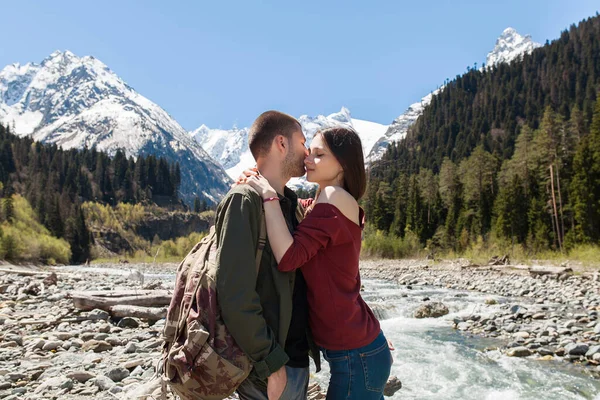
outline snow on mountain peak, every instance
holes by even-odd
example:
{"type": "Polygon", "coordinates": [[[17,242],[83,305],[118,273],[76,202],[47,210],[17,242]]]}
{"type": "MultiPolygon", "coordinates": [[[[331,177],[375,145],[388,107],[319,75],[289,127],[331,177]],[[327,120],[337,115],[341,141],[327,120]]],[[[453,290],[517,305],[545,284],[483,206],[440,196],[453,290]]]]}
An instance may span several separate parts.
{"type": "MultiPolygon", "coordinates": [[[[390,143],[401,139],[405,137],[409,128],[418,118],[422,113],[425,107],[430,103],[433,96],[444,88],[440,88],[424,97],[418,102],[411,104],[404,113],[394,120],[385,134],[375,145],[371,153],[368,157],[368,161],[372,162],[381,158],[390,143]]],[[[487,55],[486,66],[490,67],[499,63],[505,62],[509,62],[526,53],[529,53],[541,45],[533,41],[529,35],[523,36],[518,33],[514,28],[508,27],[502,33],[496,42],[495,48],[487,55]]]]}
{"type": "Polygon", "coordinates": [[[501,62],[509,62],[516,58],[532,51],[536,48],[542,45],[532,40],[530,35],[521,36],[514,28],[508,27],[502,32],[501,36],[497,39],[495,47],[487,56],[486,61],[486,65],[491,66],[495,65],[501,62]]]}
{"type": "Polygon", "coordinates": [[[196,194],[213,202],[228,190],[229,179],[225,173],[184,129],[160,107],[135,91],[98,59],[88,56],[81,58],[69,51],[55,51],[39,64],[31,63],[21,66],[17,64],[9,65],[0,72],[0,123],[11,125],[18,136],[31,135],[34,140],[56,144],[66,149],[72,148],[95,147],[99,150],[115,153],[117,149],[123,149],[128,156],[153,154],[166,157],[170,162],[179,161],[182,169],[182,192],[187,201],[196,194]]]}

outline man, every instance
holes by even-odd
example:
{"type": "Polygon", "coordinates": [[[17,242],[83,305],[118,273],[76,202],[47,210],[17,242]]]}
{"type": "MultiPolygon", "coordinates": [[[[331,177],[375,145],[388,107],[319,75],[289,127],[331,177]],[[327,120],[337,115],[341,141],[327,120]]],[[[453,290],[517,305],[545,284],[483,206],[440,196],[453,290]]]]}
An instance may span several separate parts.
{"type": "MultiPolygon", "coordinates": [[[[284,273],[277,271],[275,259],[267,242],[257,274],[255,266],[255,253],[257,247],[262,215],[262,197],[247,185],[238,185],[227,194],[218,207],[215,226],[217,234],[217,292],[222,316],[226,326],[237,343],[253,362],[253,368],[249,378],[237,389],[241,400],[293,400],[307,399],[309,347],[316,358],[315,362],[319,370],[318,351],[312,342],[308,328],[308,307],[306,297],[306,286],[301,272],[284,273]]],[[[300,124],[292,116],[276,111],[269,111],[260,115],[253,124],[249,133],[249,146],[260,172],[278,193],[278,199],[291,232],[298,224],[295,214],[298,198],[285,184],[290,178],[305,175],[304,160],[308,153],[300,124]]]]}

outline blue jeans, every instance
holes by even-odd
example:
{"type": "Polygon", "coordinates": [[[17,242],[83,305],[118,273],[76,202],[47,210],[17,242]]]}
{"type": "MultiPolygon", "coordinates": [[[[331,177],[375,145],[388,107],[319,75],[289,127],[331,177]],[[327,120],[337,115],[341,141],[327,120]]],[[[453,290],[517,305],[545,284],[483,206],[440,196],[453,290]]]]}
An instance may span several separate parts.
{"type": "Polygon", "coordinates": [[[382,400],[385,386],[391,370],[392,358],[385,335],[381,331],[377,338],[368,345],[357,349],[337,351],[322,349],[324,357],[329,364],[331,376],[327,393],[327,400],[382,400]]]}
{"type": "MultiPolygon", "coordinates": [[[[280,400],[306,400],[309,378],[309,368],[292,368],[285,365],[287,377],[287,383],[280,397],[280,400]]],[[[267,393],[258,388],[247,379],[239,386],[237,390],[240,400],[268,400],[267,393]]]]}

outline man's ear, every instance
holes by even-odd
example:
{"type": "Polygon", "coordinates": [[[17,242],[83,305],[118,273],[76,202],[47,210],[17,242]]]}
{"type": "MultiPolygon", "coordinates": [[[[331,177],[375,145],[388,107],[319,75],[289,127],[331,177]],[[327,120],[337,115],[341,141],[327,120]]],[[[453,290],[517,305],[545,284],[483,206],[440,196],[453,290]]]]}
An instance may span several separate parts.
{"type": "Polygon", "coordinates": [[[282,135],[277,135],[274,140],[275,145],[278,151],[282,152],[286,151],[289,145],[289,144],[286,137],[282,135]]]}

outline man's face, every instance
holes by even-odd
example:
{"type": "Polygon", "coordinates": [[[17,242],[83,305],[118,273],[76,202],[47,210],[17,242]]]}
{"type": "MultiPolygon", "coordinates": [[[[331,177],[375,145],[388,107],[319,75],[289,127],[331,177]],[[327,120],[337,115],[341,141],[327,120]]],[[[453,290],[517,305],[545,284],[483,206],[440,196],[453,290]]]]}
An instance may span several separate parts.
{"type": "Polygon", "coordinates": [[[304,160],[308,155],[308,151],[305,145],[306,139],[301,129],[297,129],[294,133],[289,141],[289,150],[283,162],[283,170],[286,176],[293,177],[300,177],[304,175],[306,171],[305,169],[304,160]]]}

